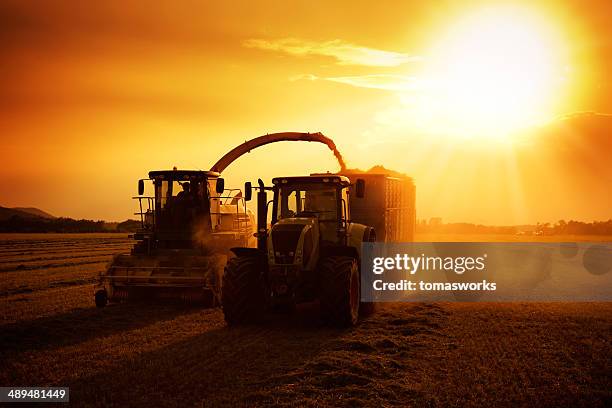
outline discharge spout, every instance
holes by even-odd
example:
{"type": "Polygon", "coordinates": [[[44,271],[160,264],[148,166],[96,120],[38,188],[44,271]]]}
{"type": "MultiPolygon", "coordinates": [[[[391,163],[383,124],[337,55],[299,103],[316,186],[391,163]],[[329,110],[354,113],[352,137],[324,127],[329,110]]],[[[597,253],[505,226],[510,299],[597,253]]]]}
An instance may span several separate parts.
{"type": "Polygon", "coordinates": [[[339,163],[341,171],[346,171],[346,165],[341,154],[338,150],[333,140],[320,133],[283,132],[264,135],[250,140],[236,147],[227,153],[212,166],[210,170],[221,173],[233,162],[244,154],[258,147],[268,144],[281,141],[300,141],[317,142],[325,144],[333,153],[339,163]]]}

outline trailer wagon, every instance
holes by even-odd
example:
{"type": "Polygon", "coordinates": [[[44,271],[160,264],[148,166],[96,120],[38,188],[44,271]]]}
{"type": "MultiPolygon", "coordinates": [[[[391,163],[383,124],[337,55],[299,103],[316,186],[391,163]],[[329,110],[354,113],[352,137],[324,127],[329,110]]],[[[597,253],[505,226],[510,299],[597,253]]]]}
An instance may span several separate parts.
{"type": "Polygon", "coordinates": [[[350,194],[351,221],[374,227],[377,235],[377,241],[384,242],[410,242],[414,240],[416,217],[415,201],[416,191],[412,178],[404,175],[400,175],[382,168],[379,172],[355,172],[347,171],[340,174],[349,177],[353,186],[358,178],[365,179],[366,193],[364,198],[356,198],[356,194],[350,194]]]}

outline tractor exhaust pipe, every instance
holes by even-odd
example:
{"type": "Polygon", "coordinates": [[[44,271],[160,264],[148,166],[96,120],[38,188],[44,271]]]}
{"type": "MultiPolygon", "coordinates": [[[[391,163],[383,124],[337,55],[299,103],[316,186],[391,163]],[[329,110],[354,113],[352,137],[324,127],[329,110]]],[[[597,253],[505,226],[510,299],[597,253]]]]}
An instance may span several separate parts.
{"type": "Polygon", "coordinates": [[[263,181],[260,179],[258,179],[259,188],[257,194],[257,247],[259,250],[266,251],[267,229],[267,193],[263,181]]]}

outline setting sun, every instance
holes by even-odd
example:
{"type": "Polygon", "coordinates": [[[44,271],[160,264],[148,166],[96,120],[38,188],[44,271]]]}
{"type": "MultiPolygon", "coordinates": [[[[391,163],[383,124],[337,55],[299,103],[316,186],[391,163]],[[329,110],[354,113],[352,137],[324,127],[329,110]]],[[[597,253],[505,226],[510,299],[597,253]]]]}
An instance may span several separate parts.
{"type": "Polygon", "coordinates": [[[472,14],[452,25],[447,33],[438,40],[432,49],[422,86],[424,91],[421,101],[421,117],[431,118],[430,126],[447,128],[438,130],[466,137],[482,136],[491,137],[502,137],[517,130],[550,118],[554,105],[561,93],[566,68],[560,61],[560,44],[547,23],[523,10],[501,11],[496,9],[488,9],[472,14]]]}

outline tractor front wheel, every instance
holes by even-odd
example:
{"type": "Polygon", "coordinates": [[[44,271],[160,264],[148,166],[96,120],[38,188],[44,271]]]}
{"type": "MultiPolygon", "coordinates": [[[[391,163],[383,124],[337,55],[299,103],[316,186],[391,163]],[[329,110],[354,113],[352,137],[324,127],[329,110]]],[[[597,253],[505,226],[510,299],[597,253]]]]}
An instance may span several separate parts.
{"type": "Polygon", "coordinates": [[[108,302],[108,298],[106,290],[98,290],[95,294],[95,303],[98,308],[101,308],[106,306],[108,302]]]}
{"type": "Polygon", "coordinates": [[[263,277],[263,270],[264,266],[260,257],[250,256],[239,256],[230,259],[225,268],[223,279],[221,300],[225,319],[229,325],[245,324],[254,322],[261,318],[266,308],[267,303],[266,290],[266,286],[263,277]]]}
{"type": "Polygon", "coordinates": [[[345,327],[354,325],[358,322],[360,299],[360,281],[358,265],[355,258],[347,256],[330,256],[321,260],[319,267],[319,292],[321,312],[321,316],[324,321],[333,325],[345,327]]]}

